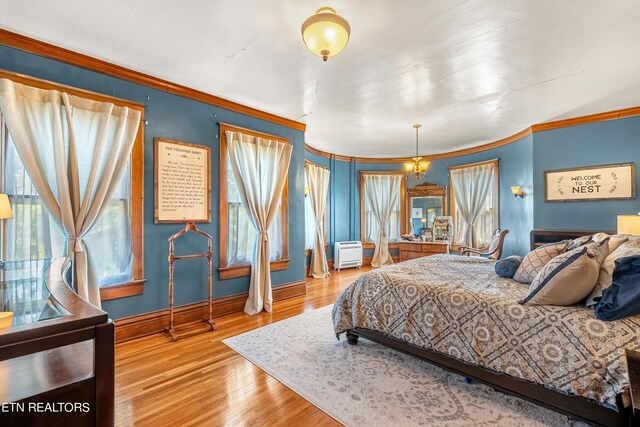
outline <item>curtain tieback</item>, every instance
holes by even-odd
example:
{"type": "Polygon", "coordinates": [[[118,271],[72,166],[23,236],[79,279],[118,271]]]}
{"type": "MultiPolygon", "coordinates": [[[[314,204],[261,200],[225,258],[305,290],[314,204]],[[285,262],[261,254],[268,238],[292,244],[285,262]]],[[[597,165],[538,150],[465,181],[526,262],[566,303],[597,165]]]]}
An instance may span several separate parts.
{"type": "Polygon", "coordinates": [[[67,237],[67,242],[68,240],[69,245],[73,245],[75,253],[84,252],[84,251],[80,242],[82,238],[72,237],[67,237]]]}
{"type": "Polygon", "coordinates": [[[259,235],[262,237],[263,241],[267,242],[268,240],[268,232],[266,231],[258,231],[259,235]]]}

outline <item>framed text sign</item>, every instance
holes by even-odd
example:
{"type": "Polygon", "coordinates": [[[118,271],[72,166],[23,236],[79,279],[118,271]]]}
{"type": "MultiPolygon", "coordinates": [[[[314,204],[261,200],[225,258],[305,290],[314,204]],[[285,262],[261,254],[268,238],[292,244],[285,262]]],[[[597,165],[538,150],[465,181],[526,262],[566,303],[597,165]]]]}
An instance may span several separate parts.
{"type": "Polygon", "coordinates": [[[614,164],[586,167],[544,171],[545,189],[545,202],[582,201],[609,200],[614,199],[635,199],[635,163],[626,163],[624,164],[614,164]]]}
{"type": "Polygon", "coordinates": [[[210,147],[162,138],[154,138],[154,219],[155,223],[211,222],[211,203],[210,198],[211,188],[210,147]]]}

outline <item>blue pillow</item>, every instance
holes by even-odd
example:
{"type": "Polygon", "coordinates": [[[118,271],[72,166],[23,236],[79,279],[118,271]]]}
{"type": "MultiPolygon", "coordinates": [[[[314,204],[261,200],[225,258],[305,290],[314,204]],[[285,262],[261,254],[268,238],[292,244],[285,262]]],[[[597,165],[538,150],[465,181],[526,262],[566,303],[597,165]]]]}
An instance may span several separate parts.
{"type": "Polygon", "coordinates": [[[640,256],[635,256],[623,257],[615,261],[615,266],[612,278],[612,285],[604,291],[603,295],[595,308],[595,314],[601,320],[615,320],[634,315],[640,314],[640,256]]]}
{"type": "Polygon", "coordinates": [[[520,256],[510,256],[500,260],[495,264],[495,270],[498,276],[505,278],[513,278],[514,275],[521,263],[522,259],[520,256]]]}

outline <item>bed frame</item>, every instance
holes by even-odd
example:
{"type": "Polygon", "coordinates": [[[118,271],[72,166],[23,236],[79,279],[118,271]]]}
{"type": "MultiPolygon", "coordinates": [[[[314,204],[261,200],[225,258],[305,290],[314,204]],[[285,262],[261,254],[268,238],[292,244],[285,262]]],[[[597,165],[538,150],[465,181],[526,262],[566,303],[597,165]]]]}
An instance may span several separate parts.
{"type": "Polygon", "coordinates": [[[630,409],[623,406],[620,395],[617,400],[618,411],[604,407],[591,400],[578,396],[572,396],[557,392],[540,385],[468,363],[439,352],[422,348],[372,330],[357,328],[346,332],[347,342],[352,345],[356,345],[360,336],[392,349],[397,350],[473,380],[489,385],[497,391],[507,393],[564,414],[571,418],[587,422],[592,424],[610,427],[630,426],[630,409]]]}
{"type": "MultiPolygon", "coordinates": [[[[616,397],[618,411],[600,405],[594,401],[578,396],[573,396],[554,391],[541,385],[504,374],[459,360],[443,353],[419,347],[372,330],[357,328],[346,332],[348,343],[355,346],[361,337],[421,359],[444,369],[490,386],[496,390],[515,396],[564,414],[571,418],[597,425],[612,427],[637,425],[632,423],[630,407],[625,408],[620,395],[616,397]]],[[[532,230],[531,235],[531,250],[542,244],[598,233],[598,231],[570,230],[532,230]]],[[[604,231],[609,234],[616,234],[611,231],[604,231]]]]}

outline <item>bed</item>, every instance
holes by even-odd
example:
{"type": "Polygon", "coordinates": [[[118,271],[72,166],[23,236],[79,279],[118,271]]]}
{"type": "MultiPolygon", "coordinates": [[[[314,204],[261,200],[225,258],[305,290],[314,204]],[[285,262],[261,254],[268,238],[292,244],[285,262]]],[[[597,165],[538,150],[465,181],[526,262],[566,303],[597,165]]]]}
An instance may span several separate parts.
{"type": "Polygon", "coordinates": [[[628,425],[628,405],[629,397],[625,349],[640,350],[640,316],[632,317],[612,322],[604,322],[597,319],[592,310],[582,306],[523,306],[518,303],[527,293],[528,287],[512,280],[498,277],[494,270],[494,261],[476,257],[464,257],[453,255],[437,255],[405,262],[364,273],[340,295],[333,309],[333,321],[337,337],[345,332],[350,344],[355,344],[360,336],[416,356],[494,387],[582,420],[604,425],[628,425]]]}

